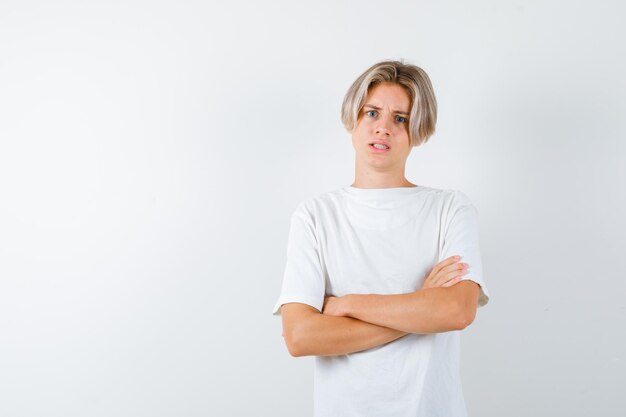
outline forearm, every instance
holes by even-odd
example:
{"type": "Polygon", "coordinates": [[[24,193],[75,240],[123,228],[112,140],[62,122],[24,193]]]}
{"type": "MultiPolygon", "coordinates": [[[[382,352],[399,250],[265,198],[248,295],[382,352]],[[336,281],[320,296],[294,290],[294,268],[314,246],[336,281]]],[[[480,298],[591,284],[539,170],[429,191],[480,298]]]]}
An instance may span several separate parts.
{"type": "Polygon", "coordinates": [[[295,338],[298,352],[297,356],[330,356],[356,352],[369,349],[395,340],[407,334],[406,332],[369,323],[350,317],[339,317],[320,314],[312,314],[300,323],[296,331],[295,338]]]}
{"type": "Polygon", "coordinates": [[[355,318],[369,323],[394,329],[408,333],[427,334],[459,330],[464,327],[463,316],[457,302],[448,288],[437,287],[425,289],[410,293],[389,295],[367,294],[350,294],[346,296],[345,305],[345,316],[355,318]]]}

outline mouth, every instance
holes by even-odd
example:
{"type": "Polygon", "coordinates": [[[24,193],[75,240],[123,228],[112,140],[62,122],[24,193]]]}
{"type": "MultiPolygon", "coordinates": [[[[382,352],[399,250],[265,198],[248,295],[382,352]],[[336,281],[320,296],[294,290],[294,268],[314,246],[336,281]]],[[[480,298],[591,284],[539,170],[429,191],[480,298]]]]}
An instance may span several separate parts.
{"type": "Polygon", "coordinates": [[[370,142],[369,147],[373,152],[378,153],[384,153],[389,151],[391,149],[385,145],[376,143],[371,143],[370,142]]]}
{"type": "Polygon", "coordinates": [[[377,147],[381,149],[384,148],[390,148],[389,142],[384,140],[377,139],[373,140],[375,141],[369,142],[370,147],[371,146],[377,145],[374,147],[377,147]]]}

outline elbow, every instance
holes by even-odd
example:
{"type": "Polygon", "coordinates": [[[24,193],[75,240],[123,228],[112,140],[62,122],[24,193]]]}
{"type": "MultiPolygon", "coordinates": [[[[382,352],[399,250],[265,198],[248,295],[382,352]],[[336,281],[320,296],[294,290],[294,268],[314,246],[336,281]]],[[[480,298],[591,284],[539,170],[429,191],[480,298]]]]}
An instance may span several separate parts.
{"type": "Polygon", "coordinates": [[[298,337],[296,336],[297,332],[292,331],[285,335],[284,336],[285,341],[289,354],[293,357],[297,357],[306,356],[301,347],[302,343],[298,337]]]}
{"type": "Polygon", "coordinates": [[[293,343],[287,343],[287,347],[289,354],[293,357],[298,357],[302,356],[293,343]]]}
{"type": "Polygon", "coordinates": [[[316,327],[312,323],[317,316],[321,316],[321,314],[314,312],[314,307],[306,307],[290,306],[285,313],[283,320],[283,336],[289,354],[293,357],[298,357],[311,355],[312,347],[311,348],[312,333],[311,329],[316,327]]]}
{"type": "Polygon", "coordinates": [[[463,330],[469,326],[472,322],[474,320],[470,320],[467,316],[461,316],[461,319],[458,321],[456,330],[463,330]]]}
{"type": "Polygon", "coordinates": [[[457,330],[463,330],[473,323],[476,315],[476,310],[460,309],[459,313],[456,315],[457,319],[457,330]]]}
{"type": "Polygon", "coordinates": [[[292,336],[291,335],[287,335],[283,332],[283,336],[285,343],[285,344],[289,353],[292,357],[297,357],[299,356],[299,352],[295,342],[292,336]]]}
{"type": "Polygon", "coordinates": [[[301,349],[296,344],[292,342],[288,342],[287,344],[287,348],[289,353],[292,357],[299,357],[304,356],[302,353],[301,349]]]}

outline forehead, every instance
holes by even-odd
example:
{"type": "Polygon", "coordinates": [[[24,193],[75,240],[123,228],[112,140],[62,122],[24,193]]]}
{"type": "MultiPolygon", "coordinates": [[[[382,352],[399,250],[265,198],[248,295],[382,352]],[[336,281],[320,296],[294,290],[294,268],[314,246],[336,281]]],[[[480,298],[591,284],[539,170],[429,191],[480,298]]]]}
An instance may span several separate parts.
{"type": "Polygon", "coordinates": [[[406,90],[400,84],[384,82],[374,85],[369,91],[365,103],[368,104],[372,104],[378,106],[388,106],[393,107],[399,110],[403,110],[408,111],[410,106],[410,98],[406,90]]]}

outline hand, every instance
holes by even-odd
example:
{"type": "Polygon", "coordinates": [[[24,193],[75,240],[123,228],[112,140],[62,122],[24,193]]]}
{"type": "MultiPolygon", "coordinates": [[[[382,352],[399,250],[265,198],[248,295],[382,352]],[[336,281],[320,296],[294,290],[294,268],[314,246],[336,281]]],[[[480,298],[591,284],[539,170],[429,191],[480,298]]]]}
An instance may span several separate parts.
{"type": "Polygon", "coordinates": [[[322,313],[323,314],[334,316],[338,316],[340,317],[346,315],[344,305],[345,301],[345,297],[325,296],[324,303],[322,313]]]}
{"type": "Polygon", "coordinates": [[[424,282],[421,289],[440,287],[449,287],[457,283],[461,280],[461,276],[467,274],[468,264],[459,262],[453,256],[442,261],[434,266],[432,270],[424,282]]]}

